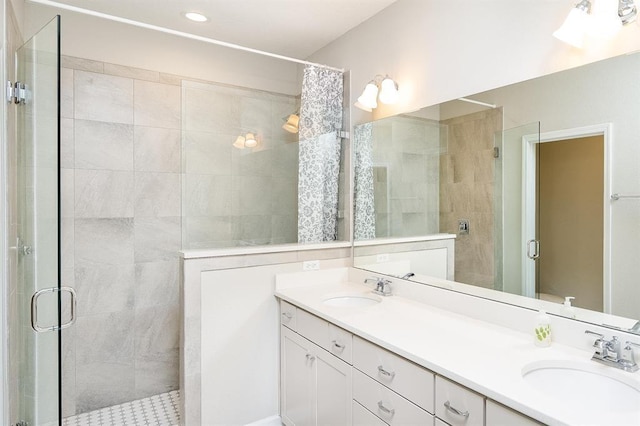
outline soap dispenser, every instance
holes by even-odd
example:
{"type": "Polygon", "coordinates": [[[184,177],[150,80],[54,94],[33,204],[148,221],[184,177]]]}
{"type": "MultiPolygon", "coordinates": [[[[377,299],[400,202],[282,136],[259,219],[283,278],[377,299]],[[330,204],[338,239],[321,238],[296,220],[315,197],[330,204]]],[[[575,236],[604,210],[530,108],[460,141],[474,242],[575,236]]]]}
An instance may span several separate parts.
{"type": "Polygon", "coordinates": [[[538,315],[537,315],[535,328],[534,331],[534,341],[537,347],[547,347],[551,345],[551,336],[550,319],[548,315],[542,310],[540,310],[538,315]]]}
{"type": "Polygon", "coordinates": [[[575,297],[570,296],[566,297],[565,296],[565,300],[563,303],[563,307],[562,309],[563,315],[569,318],[575,318],[576,316],[575,310],[571,303],[571,300],[575,299],[575,297]]]}

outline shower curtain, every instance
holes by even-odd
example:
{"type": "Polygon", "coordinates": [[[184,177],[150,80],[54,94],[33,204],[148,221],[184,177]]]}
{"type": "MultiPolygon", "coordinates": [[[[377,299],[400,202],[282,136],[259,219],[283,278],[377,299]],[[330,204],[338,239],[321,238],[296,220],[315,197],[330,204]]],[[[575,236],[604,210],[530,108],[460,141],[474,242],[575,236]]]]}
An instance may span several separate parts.
{"type": "Polygon", "coordinates": [[[342,126],[343,84],[343,73],[309,65],[305,67],[302,88],[299,128],[298,219],[298,242],[306,243],[337,240],[338,187],[340,164],[340,130],[342,126]]]}
{"type": "Polygon", "coordinates": [[[355,240],[363,240],[375,238],[375,219],[374,196],[373,153],[373,146],[372,133],[373,123],[367,123],[356,126],[354,130],[354,154],[355,158],[354,165],[354,236],[355,240]]]}

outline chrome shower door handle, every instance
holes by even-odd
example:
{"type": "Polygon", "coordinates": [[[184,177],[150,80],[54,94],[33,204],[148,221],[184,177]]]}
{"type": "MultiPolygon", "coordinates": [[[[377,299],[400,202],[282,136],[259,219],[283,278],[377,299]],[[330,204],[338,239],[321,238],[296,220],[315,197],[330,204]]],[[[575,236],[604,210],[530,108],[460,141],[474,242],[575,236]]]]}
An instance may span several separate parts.
{"type": "Polygon", "coordinates": [[[527,242],[527,257],[533,260],[534,260],[538,259],[540,254],[539,251],[539,241],[534,239],[532,239],[527,242]],[[533,245],[533,251],[531,250],[533,245]]]}
{"type": "Polygon", "coordinates": [[[76,318],[77,299],[75,290],[70,287],[53,287],[42,289],[33,294],[31,300],[31,328],[38,333],[61,330],[70,327],[75,322],[76,318]],[[44,327],[38,326],[38,300],[41,295],[47,293],[64,292],[62,291],[70,293],[71,299],[70,317],[69,321],[63,324],[44,327]]]}

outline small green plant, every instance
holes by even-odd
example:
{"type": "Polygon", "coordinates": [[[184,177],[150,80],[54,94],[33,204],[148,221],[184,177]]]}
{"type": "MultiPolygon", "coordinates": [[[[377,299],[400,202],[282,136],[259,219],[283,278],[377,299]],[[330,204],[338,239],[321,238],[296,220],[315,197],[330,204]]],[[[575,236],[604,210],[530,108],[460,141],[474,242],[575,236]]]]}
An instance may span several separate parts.
{"type": "Polygon", "coordinates": [[[535,330],[536,336],[539,341],[543,341],[544,340],[549,336],[550,336],[550,328],[549,324],[544,326],[536,327],[535,330]]]}

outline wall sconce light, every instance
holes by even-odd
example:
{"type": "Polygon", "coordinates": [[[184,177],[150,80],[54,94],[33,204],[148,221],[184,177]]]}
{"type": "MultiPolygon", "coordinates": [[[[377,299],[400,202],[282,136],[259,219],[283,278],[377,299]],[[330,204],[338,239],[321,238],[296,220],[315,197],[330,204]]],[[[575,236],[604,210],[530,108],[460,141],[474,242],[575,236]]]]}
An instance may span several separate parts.
{"type": "Polygon", "coordinates": [[[398,84],[388,76],[376,75],[376,77],[368,83],[354,105],[355,106],[365,111],[370,112],[375,108],[377,108],[377,98],[384,104],[393,104],[397,102],[399,97],[398,84]]]}
{"type": "Polygon", "coordinates": [[[299,117],[298,112],[296,112],[289,115],[282,127],[285,130],[291,133],[298,133],[299,129],[299,117]]]}
{"type": "Polygon", "coordinates": [[[257,146],[258,142],[256,137],[254,133],[249,132],[244,135],[239,135],[233,144],[234,147],[240,149],[249,148],[253,148],[257,146]]]}
{"type": "Polygon", "coordinates": [[[618,0],[617,13],[615,3],[611,0],[594,0],[597,7],[592,8],[592,0],[582,0],[575,5],[560,28],[553,33],[554,37],[577,48],[582,48],[584,39],[587,34],[600,39],[609,39],[616,35],[622,26],[630,23],[636,20],[637,14],[637,9],[633,0],[618,0]]]}

